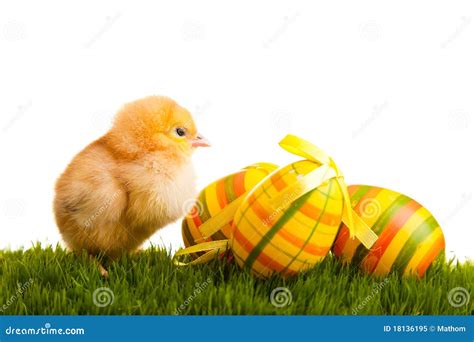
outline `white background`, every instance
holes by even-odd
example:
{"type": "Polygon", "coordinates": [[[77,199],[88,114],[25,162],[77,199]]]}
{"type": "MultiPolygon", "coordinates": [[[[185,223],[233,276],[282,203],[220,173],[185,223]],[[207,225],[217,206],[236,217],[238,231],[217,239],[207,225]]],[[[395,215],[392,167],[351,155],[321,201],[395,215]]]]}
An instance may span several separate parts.
{"type": "MultiPolygon", "coordinates": [[[[200,188],[214,180],[254,162],[271,161],[282,165],[296,159],[277,147],[277,142],[288,132],[305,137],[331,154],[345,173],[347,182],[377,185],[396,190],[416,199],[431,210],[443,227],[450,256],[473,258],[473,180],[474,44],[473,2],[449,1],[442,6],[434,1],[419,2],[343,1],[324,2],[304,1],[174,1],[162,2],[78,1],[75,5],[61,1],[2,1],[0,10],[0,248],[30,247],[33,241],[56,244],[60,238],[52,218],[53,183],[73,156],[90,142],[105,133],[116,110],[125,102],[151,94],[169,95],[193,112],[201,132],[213,142],[213,148],[199,150],[194,157],[200,188]]],[[[178,222],[156,234],[150,241],[175,248],[182,245],[180,226],[178,222]]]]}

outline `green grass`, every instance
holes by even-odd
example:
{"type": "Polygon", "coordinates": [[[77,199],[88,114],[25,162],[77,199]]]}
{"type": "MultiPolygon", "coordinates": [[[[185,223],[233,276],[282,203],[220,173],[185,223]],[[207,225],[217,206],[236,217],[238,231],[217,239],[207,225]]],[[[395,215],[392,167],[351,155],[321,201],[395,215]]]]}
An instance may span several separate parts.
{"type": "Polygon", "coordinates": [[[448,292],[455,287],[464,287],[471,293],[474,282],[474,264],[447,264],[439,261],[430,268],[424,279],[407,278],[391,275],[386,280],[369,277],[349,266],[342,266],[334,258],[329,257],[313,269],[297,277],[285,280],[276,277],[268,280],[257,279],[234,264],[219,260],[206,265],[178,268],[173,265],[168,252],[152,248],[134,256],[129,256],[109,265],[110,279],[101,278],[94,263],[86,256],[77,256],[58,248],[37,246],[25,251],[0,251],[0,315],[61,315],[66,314],[97,315],[164,315],[175,314],[181,305],[180,315],[235,315],[250,314],[263,315],[352,315],[359,305],[358,315],[470,315],[474,313],[473,300],[458,308],[452,306],[448,300],[448,292]],[[271,304],[270,293],[277,287],[285,287],[292,293],[292,303],[279,308],[271,304]],[[110,288],[115,296],[113,304],[103,307],[96,306],[93,301],[93,292],[100,287],[110,288]],[[31,279],[33,283],[24,285],[31,279]],[[23,292],[17,290],[23,286],[23,292]]]}

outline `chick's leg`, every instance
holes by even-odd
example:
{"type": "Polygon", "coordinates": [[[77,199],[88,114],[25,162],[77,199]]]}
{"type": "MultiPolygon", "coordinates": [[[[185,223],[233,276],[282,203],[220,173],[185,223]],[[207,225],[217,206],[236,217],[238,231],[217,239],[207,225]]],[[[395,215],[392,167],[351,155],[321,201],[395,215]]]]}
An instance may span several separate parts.
{"type": "Polygon", "coordinates": [[[102,265],[101,261],[96,258],[95,256],[91,255],[90,256],[90,257],[95,264],[97,265],[97,270],[98,268],[99,273],[104,279],[108,279],[109,278],[109,274],[107,269],[102,265]]]}

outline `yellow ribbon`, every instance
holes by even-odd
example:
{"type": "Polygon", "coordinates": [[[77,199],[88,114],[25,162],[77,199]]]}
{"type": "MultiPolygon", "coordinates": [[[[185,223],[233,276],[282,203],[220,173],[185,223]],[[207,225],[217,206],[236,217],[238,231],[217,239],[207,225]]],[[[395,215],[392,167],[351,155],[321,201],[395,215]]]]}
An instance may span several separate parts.
{"type": "MultiPolygon", "coordinates": [[[[270,200],[269,204],[275,209],[283,210],[296,200],[305,194],[317,188],[331,179],[335,179],[341,189],[344,205],[342,221],[347,225],[351,238],[357,237],[366,248],[371,248],[378,237],[353,209],[345,181],[342,173],[335,163],[325,152],[306,140],[293,135],[287,135],[279,144],[284,149],[291,153],[322,165],[301,178],[270,200]]],[[[228,239],[200,243],[177,252],[173,258],[175,265],[182,266],[200,264],[210,261],[218,254],[230,249],[228,239]],[[186,263],[178,261],[179,257],[199,252],[207,252],[193,261],[186,263]]],[[[231,221],[240,205],[248,193],[245,193],[235,200],[214,216],[202,224],[199,229],[203,237],[200,241],[205,240],[231,221]]]]}
{"type": "Polygon", "coordinates": [[[243,200],[246,194],[244,194],[239,197],[229,204],[217,214],[205,222],[200,225],[199,230],[203,237],[195,241],[197,242],[205,241],[215,233],[227,224],[232,221],[235,213],[239,207],[243,200]]]}
{"type": "MultiPolygon", "coordinates": [[[[227,224],[232,221],[237,210],[248,193],[246,192],[230,203],[218,213],[201,224],[199,228],[202,238],[196,239],[196,245],[180,250],[175,254],[173,258],[175,265],[182,266],[201,264],[210,261],[218,254],[228,249],[229,243],[228,239],[220,240],[216,241],[202,242],[205,241],[227,224]],[[179,257],[200,252],[207,252],[196,259],[188,263],[182,262],[178,260],[179,257]]],[[[267,170],[278,167],[273,164],[261,162],[244,168],[244,169],[259,168],[267,170]]],[[[259,182],[256,186],[260,184],[259,182]]]]}
{"type": "Polygon", "coordinates": [[[219,254],[229,249],[228,244],[228,240],[220,240],[216,241],[213,241],[201,243],[187,248],[179,250],[173,257],[174,264],[177,266],[184,266],[202,264],[208,262],[212,260],[219,254]],[[207,252],[194,260],[187,263],[179,261],[178,257],[183,256],[200,252],[207,252]]]}
{"type": "MultiPolygon", "coordinates": [[[[351,203],[350,196],[342,173],[333,160],[323,151],[311,143],[303,139],[293,135],[287,135],[280,143],[281,147],[289,152],[321,164],[326,165],[335,172],[335,176],[330,178],[335,178],[342,192],[344,204],[343,216],[342,220],[348,228],[350,233],[350,238],[357,237],[366,248],[370,249],[377,240],[379,238],[364,221],[359,216],[353,209],[351,203]]],[[[312,174],[310,173],[303,177],[306,178],[312,174]]],[[[303,192],[300,197],[304,194],[303,192]]],[[[315,170],[316,172],[319,168],[315,170]]]]}
{"type": "Polygon", "coordinates": [[[297,182],[289,185],[283,190],[273,197],[268,200],[269,203],[273,210],[283,210],[289,207],[291,203],[305,194],[319,187],[329,180],[338,176],[332,167],[325,165],[321,165],[320,167],[301,177],[299,177],[297,182]]]}

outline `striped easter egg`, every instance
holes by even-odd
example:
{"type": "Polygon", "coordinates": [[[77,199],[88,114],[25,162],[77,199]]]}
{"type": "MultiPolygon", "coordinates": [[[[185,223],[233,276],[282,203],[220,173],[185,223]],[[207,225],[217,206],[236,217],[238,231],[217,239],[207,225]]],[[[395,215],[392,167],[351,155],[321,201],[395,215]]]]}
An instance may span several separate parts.
{"type": "Polygon", "coordinates": [[[437,221],[429,211],[411,198],[393,191],[377,187],[362,185],[355,185],[348,187],[354,209],[379,237],[377,241],[370,250],[361,245],[358,240],[349,238],[349,231],[343,223],[332,250],[334,254],[344,262],[360,266],[365,272],[379,276],[388,274],[392,271],[405,275],[414,274],[422,277],[434,260],[441,254],[445,247],[445,242],[443,233],[437,221]]]}
{"type": "Polygon", "coordinates": [[[249,193],[237,211],[234,220],[234,229],[231,240],[231,249],[238,264],[242,267],[249,268],[255,276],[264,278],[276,273],[286,277],[310,268],[323,259],[328,253],[335,239],[341,222],[343,207],[343,197],[338,183],[333,178],[300,197],[290,195],[285,197],[278,207],[270,199],[275,198],[300,180],[303,176],[318,168],[320,164],[305,159],[276,170],[249,193]]]}
{"type": "MultiPolygon", "coordinates": [[[[201,233],[200,228],[202,224],[219,213],[231,203],[250,190],[273,171],[277,169],[276,165],[268,163],[258,163],[245,168],[235,173],[214,182],[201,191],[198,197],[189,213],[182,222],[182,234],[185,246],[189,247],[199,243],[220,240],[229,239],[232,225],[232,219],[224,225],[211,236],[207,238],[201,233]]],[[[198,254],[192,254],[193,259],[200,255],[198,254]]]]}

